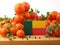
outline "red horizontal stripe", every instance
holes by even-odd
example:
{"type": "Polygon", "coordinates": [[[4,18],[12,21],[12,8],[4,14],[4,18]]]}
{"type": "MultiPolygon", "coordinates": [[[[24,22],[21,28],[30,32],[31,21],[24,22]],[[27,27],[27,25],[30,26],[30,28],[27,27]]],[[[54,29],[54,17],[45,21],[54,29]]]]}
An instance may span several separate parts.
{"type": "Polygon", "coordinates": [[[46,35],[46,28],[32,28],[32,34],[35,35],[46,35]]]}

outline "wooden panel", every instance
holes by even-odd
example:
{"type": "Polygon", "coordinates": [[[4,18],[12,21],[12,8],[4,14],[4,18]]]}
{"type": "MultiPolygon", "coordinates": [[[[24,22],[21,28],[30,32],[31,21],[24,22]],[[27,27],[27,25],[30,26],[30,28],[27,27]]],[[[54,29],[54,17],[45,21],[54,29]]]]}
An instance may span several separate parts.
{"type": "Polygon", "coordinates": [[[46,28],[32,28],[32,34],[35,35],[46,35],[46,28]]]}
{"type": "Polygon", "coordinates": [[[0,45],[60,45],[60,38],[54,37],[47,38],[44,36],[31,36],[29,39],[29,36],[25,36],[28,37],[23,39],[19,38],[15,39],[11,41],[10,41],[6,38],[4,38],[0,37],[0,45]],[[35,39],[35,37],[36,37],[36,38],[35,39]],[[40,37],[40,38],[39,39],[39,37],[40,37]],[[28,38],[28,39],[27,40],[27,38],[28,38]]]}
{"type": "Polygon", "coordinates": [[[32,21],[24,21],[24,30],[26,35],[32,35],[32,21]]]}
{"type": "Polygon", "coordinates": [[[45,21],[32,21],[32,28],[46,28],[46,24],[45,21]]]}

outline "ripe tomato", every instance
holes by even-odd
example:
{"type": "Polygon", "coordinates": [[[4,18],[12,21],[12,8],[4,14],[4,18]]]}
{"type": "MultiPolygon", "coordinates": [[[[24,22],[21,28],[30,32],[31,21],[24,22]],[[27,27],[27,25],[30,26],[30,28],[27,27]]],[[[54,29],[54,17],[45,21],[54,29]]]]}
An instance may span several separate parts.
{"type": "Polygon", "coordinates": [[[11,22],[11,25],[15,26],[17,24],[14,22],[15,21],[11,22]]]}
{"type": "Polygon", "coordinates": [[[17,35],[16,34],[18,30],[19,29],[13,27],[11,28],[10,29],[10,30],[13,35],[17,35]]]}
{"type": "Polygon", "coordinates": [[[25,37],[25,32],[22,30],[18,30],[16,34],[17,36],[17,37],[21,38],[25,37]]]}
{"type": "Polygon", "coordinates": [[[50,24],[50,25],[55,26],[55,24],[56,20],[52,20],[50,24]]]}
{"type": "Polygon", "coordinates": [[[20,14],[25,12],[24,4],[23,6],[21,3],[17,3],[14,8],[14,9],[16,13],[16,14],[20,14]]]}
{"type": "Polygon", "coordinates": [[[60,24],[58,24],[58,27],[60,27],[60,24]]]}
{"type": "Polygon", "coordinates": [[[11,23],[15,20],[12,19],[10,19],[10,23],[11,23]]]}
{"type": "Polygon", "coordinates": [[[6,28],[0,28],[0,33],[2,36],[6,36],[8,32],[8,29],[6,28]]]}
{"type": "Polygon", "coordinates": [[[60,18],[60,13],[58,13],[57,17],[56,15],[56,20],[58,20],[59,22],[60,18]]]}
{"type": "Polygon", "coordinates": [[[50,14],[47,19],[48,20],[52,21],[53,20],[50,14]]]}
{"type": "Polygon", "coordinates": [[[52,24],[53,23],[57,22],[57,20],[52,20],[52,24]]]}
{"type": "Polygon", "coordinates": [[[17,23],[15,26],[15,28],[19,29],[17,30],[23,29],[23,25],[21,23],[17,23]]]}
{"type": "Polygon", "coordinates": [[[26,12],[24,17],[27,19],[30,19],[31,18],[30,13],[26,12]]]}
{"type": "Polygon", "coordinates": [[[60,31],[55,30],[54,32],[54,36],[59,37],[60,37],[60,31]]]}
{"type": "Polygon", "coordinates": [[[37,15],[36,18],[36,20],[40,20],[41,19],[40,16],[37,15]]]}
{"type": "Polygon", "coordinates": [[[25,2],[21,3],[23,4],[25,8],[25,12],[28,12],[30,8],[30,7],[29,3],[25,2]]]}
{"type": "Polygon", "coordinates": [[[32,14],[31,12],[31,18],[34,19],[35,19],[37,14],[33,12],[32,14]]]}
{"type": "Polygon", "coordinates": [[[51,21],[50,20],[46,20],[46,27],[50,25],[51,21]]]}
{"type": "Polygon", "coordinates": [[[0,24],[0,28],[4,27],[2,26],[4,25],[0,24]]]}
{"type": "Polygon", "coordinates": [[[5,28],[8,26],[12,26],[11,25],[10,23],[6,23],[2,26],[5,28]]]}
{"type": "Polygon", "coordinates": [[[15,15],[14,22],[17,23],[22,23],[24,19],[24,17],[19,15],[15,15]]]}
{"type": "Polygon", "coordinates": [[[50,14],[52,19],[55,20],[56,20],[56,17],[58,13],[57,11],[52,11],[50,14]]]}

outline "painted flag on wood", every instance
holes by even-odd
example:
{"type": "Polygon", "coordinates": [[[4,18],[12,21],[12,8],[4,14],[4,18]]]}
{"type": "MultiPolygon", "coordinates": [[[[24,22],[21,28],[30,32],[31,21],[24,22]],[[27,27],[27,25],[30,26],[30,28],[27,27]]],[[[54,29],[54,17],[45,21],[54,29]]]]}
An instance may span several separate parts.
{"type": "Polygon", "coordinates": [[[46,33],[46,25],[45,21],[24,21],[24,30],[27,36],[28,35],[45,35],[46,33]]]}
{"type": "Polygon", "coordinates": [[[32,34],[35,35],[45,35],[46,33],[46,25],[45,21],[32,21],[32,34]]]}

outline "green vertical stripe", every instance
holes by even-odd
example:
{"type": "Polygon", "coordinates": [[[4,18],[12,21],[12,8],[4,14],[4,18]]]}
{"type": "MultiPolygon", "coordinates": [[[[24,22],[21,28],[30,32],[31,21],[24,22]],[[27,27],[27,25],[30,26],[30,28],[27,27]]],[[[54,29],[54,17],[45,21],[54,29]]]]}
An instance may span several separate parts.
{"type": "Polygon", "coordinates": [[[26,35],[32,35],[32,21],[24,21],[24,30],[26,35]]]}

